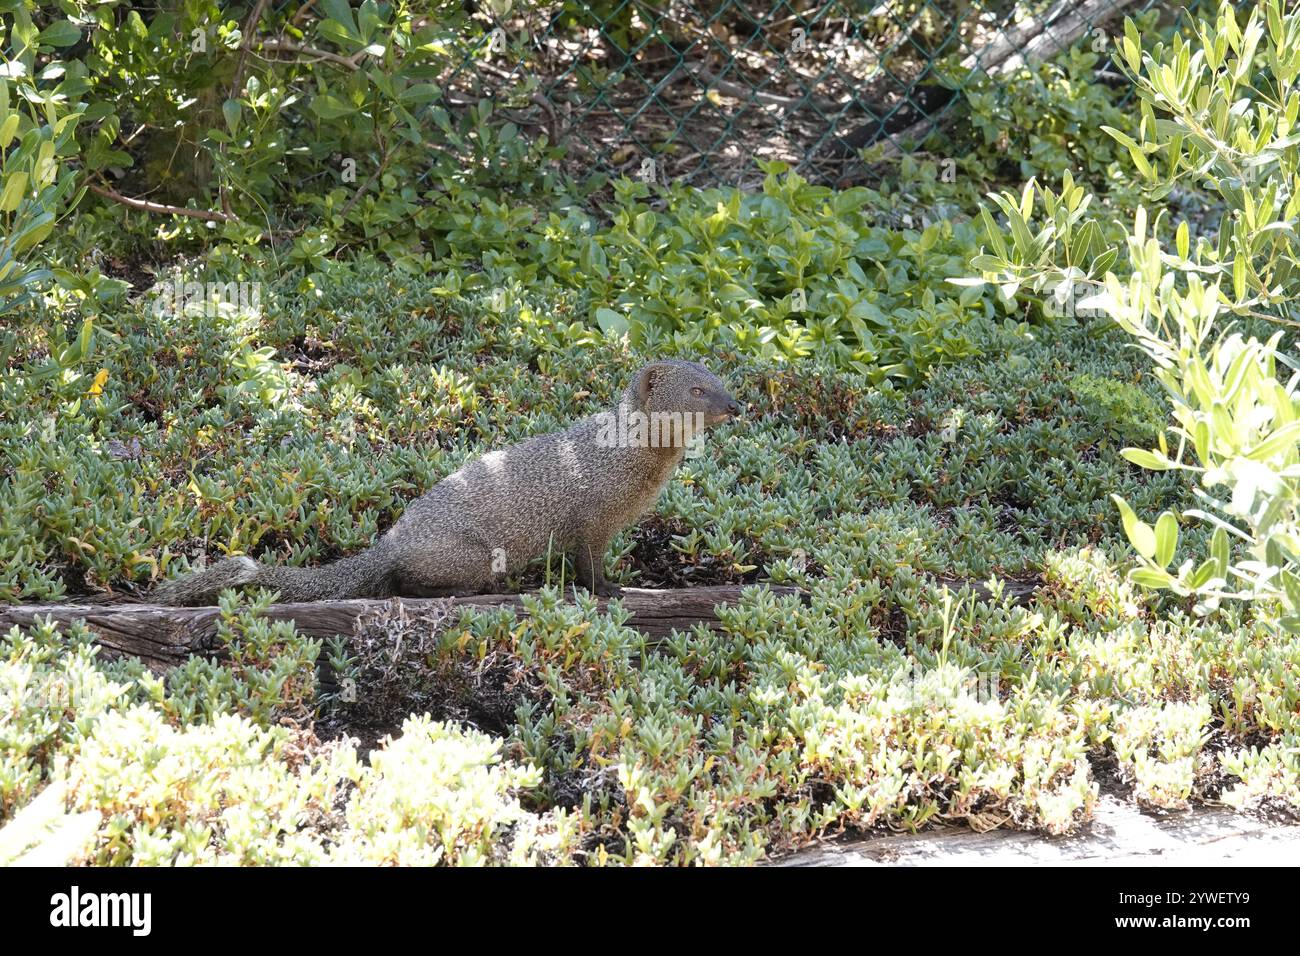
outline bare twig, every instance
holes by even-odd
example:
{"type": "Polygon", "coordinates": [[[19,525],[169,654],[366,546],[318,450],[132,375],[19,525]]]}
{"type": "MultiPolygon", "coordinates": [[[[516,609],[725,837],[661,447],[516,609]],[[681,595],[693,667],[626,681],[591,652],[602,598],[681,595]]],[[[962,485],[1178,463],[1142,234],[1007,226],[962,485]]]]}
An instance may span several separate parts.
{"type": "Polygon", "coordinates": [[[239,222],[238,217],[228,213],[179,207],[125,196],[110,189],[93,183],[87,183],[88,188],[91,192],[131,208],[154,213],[180,216],[218,222],[239,222]]]}
{"type": "Polygon", "coordinates": [[[332,52],[282,39],[266,39],[259,45],[265,50],[296,53],[312,57],[342,66],[351,70],[359,69],[359,59],[348,58],[332,52]]]}
{"type": "MultiPolygon", "coordinates": [[[[267,0],[258,0],[244,25],[239,56],[228,96],[229,100],[237,100],[242,91],[242,85],[252,38],[266,4],[267,0]]],[[[228,216],[234,217],[226,184],[222,181],[219,185],[219,196],[223,212],[228,216]]],[[[219,148],[223,159],[227,154],[227,145],[224,141],[219,148]]]]}
{"type": "Polygon", "coordinates": [[[347,214],[352,210],[371,185],[381,176],[389,161],[392,151],[386,149],[379,165],[354,193],[339,213],[340,217],[346,219],[347,214]]]}

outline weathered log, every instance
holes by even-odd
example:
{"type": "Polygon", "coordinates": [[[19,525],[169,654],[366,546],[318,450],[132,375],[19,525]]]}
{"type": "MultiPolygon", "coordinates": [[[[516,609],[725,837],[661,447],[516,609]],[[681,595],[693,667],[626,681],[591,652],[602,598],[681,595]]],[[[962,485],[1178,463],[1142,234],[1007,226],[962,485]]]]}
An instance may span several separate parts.
{"type": "MultiPolygon", "coordinates": [[[[0,607],[0,633],[13,627],[30,628],[38,617],[49,617],[62,624],[83,620],[110,656],[137,656],[149,667],[162,670],[182,663],[192,654],[219,654],[216,633],[220,610],[215,607],[186,608],[152,604],[32,604],[0,607]]],[[[685,630],[698,623],[712,626],[717,624],[716,606],[736,603],[743,589],[738,586],[704,586],[673,590],[623,589],[622,604],[632,614],[628,623],[652,641],[665,640],[674,629],[685,630]]],[[[335,600],[324,602],[272,604],[265,613],[270,620],[293,620],[299,631],[314,637],[352,634],[358,616],[384,608],[389,600],[335,600]]],[[[491,594],[451,598],[452,607],[461,606],[522,608],[523,595],[491,594]]],[[[440,599],[395,598],[411,613],[443,603],[440,599]]],[[[781,596],[801,593],[795,587],[768,585],[772,592],[781,596]]],[[[609,600],[599,599],[599,606],[604,611],[609,600]]]]}
{"type": "MultiPolygon", "coordinates": [[[[83,620],[110,657],[134,656],[159,671],[180,664],[193,654],[220,654],[216,634],[220,610],[214,606],[185,608],[162,605],[87,599],[83,603],[0,606],[0,634],[15,626],[30,628],[38,617],[50,617],[59,625],[83,620]]],[[[737,603],[742,586],[699,586],[681,589],[624,589],[621,601],[631,615],[628,625],[642,632],[652,644],[668,637],[673,630],[686,630],[698,623],[714,627],[717,623],[716,606],[737,603]]],[[[265,612],[270,620],[293,620],[300,631],[316,638],[352,634],[358,617],[388,606],[389,600],[350,600],[273,604],[265,612]]],[[[453,606],[522,608],[522,594],[488,594],[450,598],[453,606]]],[[[955,591],[970,588],[978,600],[990,600],[991,594],[984,582],[935,574],[933,584],[955,591]]],[[[1030,602],[1038,586],[1036,581],[1026,582],[1003,578],[1003,598],[1022,607],[1030,602]]],[[[442,603],[441,599],[396,598],[412,615],[442,603]]],[[[766,585],[778,597],[804,593],[797,587],[766,585]]],[[[597,604],[603,612],[610,602],[602,597],[597,604]]]]}
{"type": "MultiPolygon", "coordinates": [[[[1001,583],[1001,597],[1015,606],[1028,606],[1040,586],[1037,579],[1027,582],[995,575],[1001,583]]],[[[967,579],[944,575],[931,575],[932,583],[936,586],[946,587],[955,594],[969,587],[975,598],[981,601],[989,601],[993,599],[993,593],[986,582],[974,579],[967,579]]]]}

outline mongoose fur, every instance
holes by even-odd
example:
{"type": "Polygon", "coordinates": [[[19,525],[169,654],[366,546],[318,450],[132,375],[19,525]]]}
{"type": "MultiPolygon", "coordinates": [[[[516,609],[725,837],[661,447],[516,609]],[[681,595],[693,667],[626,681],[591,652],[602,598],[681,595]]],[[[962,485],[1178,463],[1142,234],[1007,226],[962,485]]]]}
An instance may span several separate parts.
{"type": "Polygon", "coordinates": [[[619,593],[603,576],[604,556],[613,536],[643,515],[653,504],[698,432],[736,417],[741,409],[720,380],[696,362],[667,360],[650,363],[639,371],[614,407],[556,432],[540,435],[469,462],[408,506],[403,515],[369,550],[320,567],[265,566],[245,556],[225,559],[204,570],[158,585],[155,599],[170,605],[213,604],[221,589],[251,584],[277,590],[284,601],[397,596],[440,596],[488,592],[541,555],[569,553],[573,556],[577,583],[602,596],[619,593]]]}

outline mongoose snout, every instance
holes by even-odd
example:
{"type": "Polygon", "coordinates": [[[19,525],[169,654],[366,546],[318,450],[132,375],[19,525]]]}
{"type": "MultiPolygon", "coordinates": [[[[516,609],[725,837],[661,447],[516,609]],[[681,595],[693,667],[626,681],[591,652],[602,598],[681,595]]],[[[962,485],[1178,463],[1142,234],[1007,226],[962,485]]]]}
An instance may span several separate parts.
{"type": "Polygon", "coordinates": [[[741,405],[724,389],[714,391],[698,386],[692,388],[693,396],[703,400],[707,407],[704,413],[705,422],[709,426],[717,425],[738,417],[741,412],[741,405]]]}
{"type": "Polygon", "coordinates": [[[743,408],[718,378],[697,362],[660,359],[640,369],[612,407],[556,432],[540,435],[470,461],[410,504],[403,515],[369,550],[318,568],[264,566],[246,557],[228,558],[201,572],[159,584],[155,598],[168,604],[210,604],[223,588],[252,584],[278,590],[286,602],[335,598],[471,594],[500,588],[506,578],[544,555],[572,554],[577,583],[602,596],[619,593],[604,577],[604,558],[612,538],[651,508],[691,443],[699,441],[702,431],[739,417],[743,408]]]}

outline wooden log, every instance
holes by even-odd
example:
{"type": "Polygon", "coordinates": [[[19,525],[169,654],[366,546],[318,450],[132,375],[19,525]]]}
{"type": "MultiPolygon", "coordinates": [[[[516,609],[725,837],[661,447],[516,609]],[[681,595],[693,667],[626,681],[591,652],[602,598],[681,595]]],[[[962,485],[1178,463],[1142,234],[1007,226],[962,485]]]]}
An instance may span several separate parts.
{"type": "MultiPolygon", "coordinates": [[[[136,656],[151,668],[162,670],[182,663],[192,654],[218,654],[216,633],[220,610],[215,607],[174,607],[154,604],[104,603],[96,604],[32,604],[0,607],[0,633],[13,627],[30,628],[38,617],[49,617],[62,624],[83,620],[110,656],[136,656]]],[[[632,616],[628,623],[654,641],[666,639],[674,629],[685,630],[698,623],[712,626],[717,624],[716,606],[736,603],[743,588],[738,586],[704,586],[673,590],[624,589],[621,601],[632,616]]],[[[352,634],[357,618],[398,600],[411,614],[444,603],[438,599],[401,598],[377,600],[343,600],[270,605],[265,614],[271,620],[293,620],[300,631],[314,637],[352,634]]],[[[452,606],[522,608],[523,595],[491,594],[451,598],[452,606]]],[[[802,593],[795,587],[766,585],[774,593],[781,596],[802,593]]],[[[600,610],[607,609],[608,599],[598,599],[600,610]]]]}
{"type": "MultiPolygon", "coordinates": [[[[1000,576],[996,576],[1000,582],[1002,598],[1017,606],[1028,606],[1040,586],[1037,580],[1026,582],[1000,576]]],[[[992,591],[984,581],[954,577],[945,575],[931,575],[932,584],[946,587],[955,594],[967,588],[971,589],[976,599],[982,601],[990,601],[993,597],[992,591]]]]}

